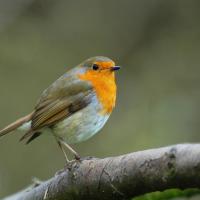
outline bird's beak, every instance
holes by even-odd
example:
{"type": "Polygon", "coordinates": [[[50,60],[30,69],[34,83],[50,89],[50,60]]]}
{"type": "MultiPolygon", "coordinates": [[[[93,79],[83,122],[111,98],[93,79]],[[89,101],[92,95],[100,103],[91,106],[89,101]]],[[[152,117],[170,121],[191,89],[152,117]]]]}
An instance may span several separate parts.
{"type": "Polygon", "coordinates": [[[111,69],[111,71],[116,71],[120,69],[122,67],[118,66],[113,66],[111,69]]]}

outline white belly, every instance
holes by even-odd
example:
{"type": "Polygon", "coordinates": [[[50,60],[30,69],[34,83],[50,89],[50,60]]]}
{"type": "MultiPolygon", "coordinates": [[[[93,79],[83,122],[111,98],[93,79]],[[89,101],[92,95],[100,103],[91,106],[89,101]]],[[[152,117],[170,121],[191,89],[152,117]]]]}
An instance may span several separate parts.
{"type": "Polygon", "coordinates": [[[100,114],[97,110],[98,105],[94,106],[92,103],[85,108],[80,111],[79,111],[66,119],[58,123],[53,127],[53,131],[56,136],[60,137],[65,140],[68,144],[78,143],[82,141],[84,141],[88,139],[97,133],[105,124],[109,117],[109,115],[104,115],[100,114]]]}

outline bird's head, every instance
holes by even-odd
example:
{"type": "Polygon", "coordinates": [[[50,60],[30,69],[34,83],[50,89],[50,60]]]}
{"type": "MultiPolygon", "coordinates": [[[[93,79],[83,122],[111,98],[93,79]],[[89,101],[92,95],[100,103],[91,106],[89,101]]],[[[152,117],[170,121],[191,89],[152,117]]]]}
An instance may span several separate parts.
{"type": "Polygon", "coordinates": [[[95,56],[97,57],[93,57],[86,60],[82,63],[79,65],[82,67],[86,70],[86,73],[91,76],[98,77],[106,76],[107,78],[112,77],[114,76],[115,72],[116,71],[120,69],[120,67],[115,65],[115,62],[109,58],[107,57],[99,56],[95,56]]]}
{"type": "Polygon", "coordinates": [[[115,71],[119,70],[120,68],[121,67],[115,65],[114,61],[113,61],[109,58],[101,56],[96,56],[98,57],[93,57],[88,59],[79,65],[83,71],[83,73],[79,74],[79,78],[82,80],[90,82],[96,92],[97,96],[102,104],[103,105],[103,109],[102,113],[111,113],[111,112],[115,105],[116,95],[116,90],[115,75],[115,71]]]}

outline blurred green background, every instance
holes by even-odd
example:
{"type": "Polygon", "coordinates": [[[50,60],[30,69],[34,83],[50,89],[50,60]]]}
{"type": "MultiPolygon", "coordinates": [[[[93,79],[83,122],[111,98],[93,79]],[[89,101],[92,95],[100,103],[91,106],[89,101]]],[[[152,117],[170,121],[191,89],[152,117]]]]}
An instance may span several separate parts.
{"type": "MultiPolygon", "coordinates": [[[[194,0],[101,0],[86,0],[82,1],[62,0],[0,0],[0,127],[4,126],[18,118],[32,111],[37,99],[45,88],[67,70],[89,57],[99,55],[108,56],[115,60],[117,64],[124,67],[117,75],[118,89],[117,105],[109,121],[101,132],[86,142],[73,146],[83,156],[89,156],[103,157],[119,155],[134,151],[179,143],[200,141],[200,110],[199,106],[200,98],[200,25],[200,0],[194,0]]],[[[16,132],[0,139],[0,198],[17,191],[30,183],[32,177],[47,179],[64,166],[64,158],[53,138],[44,135],[27,146],[17,141],[23,133],[16,132]]]]}

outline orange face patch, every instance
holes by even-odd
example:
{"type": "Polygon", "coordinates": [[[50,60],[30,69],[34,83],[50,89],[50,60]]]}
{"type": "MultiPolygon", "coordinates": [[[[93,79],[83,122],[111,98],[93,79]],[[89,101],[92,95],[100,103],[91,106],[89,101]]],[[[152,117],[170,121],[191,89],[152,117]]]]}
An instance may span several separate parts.
{"type": "MultiPolygon", "coordinates": [[[[116,96],[116,86],[114,73],[110,72],[110,73],[103,72],[97,73],[97,72],[92,70],[88,70],[87,72],[83,74],[79,74],[79,78],[82,80],[90,81],[93,86],[96,93],[98,99],[102,105],[103,109],[99,112],[102,114],[110,114],[115,106],[116,96]]],[[[94,64],[99,64],[99,66],[104,67],[104,69],[110,68],[110,67],[114,66],[114,63],[112,62],[98,62],[94,64]]]]}

